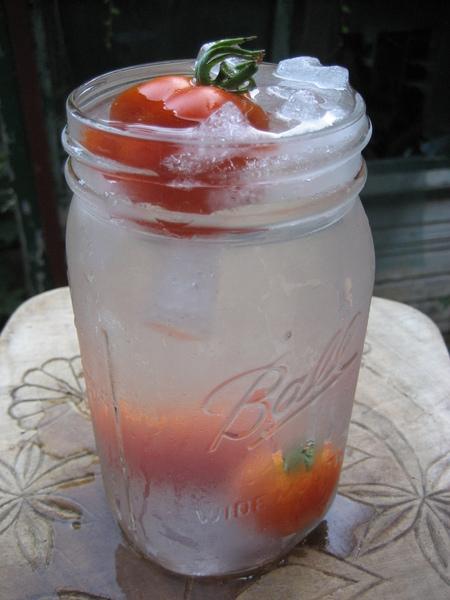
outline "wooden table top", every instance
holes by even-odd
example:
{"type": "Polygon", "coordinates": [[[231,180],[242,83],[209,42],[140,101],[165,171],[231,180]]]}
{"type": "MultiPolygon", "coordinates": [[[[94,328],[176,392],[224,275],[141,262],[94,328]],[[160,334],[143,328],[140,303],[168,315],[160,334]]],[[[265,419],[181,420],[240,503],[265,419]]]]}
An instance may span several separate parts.
{"type": "Polygon", "coordinates": [[[304,600],[397,599],[444,600],[450,597],[450,358],[437,328],[425,315],[403,304],[375,298],[372,303],[368,331],[339,493],[325,520],[280,563],[254,577],[228,580],[195,580],[170,574],[135,553],[122,537],[106,505],[84,391],[84,384],[68,289],[64,288],[39,295],[21,305],[3,330],[0,343],[0,600],[304,600]]]}

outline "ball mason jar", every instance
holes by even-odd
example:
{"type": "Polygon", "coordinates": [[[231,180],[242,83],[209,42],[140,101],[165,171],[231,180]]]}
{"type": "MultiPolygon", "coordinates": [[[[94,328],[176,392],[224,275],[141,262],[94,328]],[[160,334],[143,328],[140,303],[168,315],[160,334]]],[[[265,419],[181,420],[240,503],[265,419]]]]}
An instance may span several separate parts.
{"type": "MultiPolygon", "coordinates": [[[[283,555],[321,521],[333,500],[341,468],[364,341],[374,277],[374,257],[370,228],[358,196],[367,176],[361,152],[371,133],[362,98],[356,94],[352,113],[337,125],[311,133],[288,135],[210,135],[201,127],[192,132],[124,125],[108,121],[106,110],[112,98],[130,85],[164,73],[190,73],[191,61],[136,66],[101,76],[75,90],[68,100],[68,123],[62,138],[69,155],[65,176],[73,192],[67,227],[67,252],[70,286],[91,414],[107,497],[120,527],[137,550],[169,570],[198,577],[248,572],[283,555]],[[106,140],[106,146],[120,144],[132,158],[125,164],[106,151],[96,151],[91,139],[106,140]]],[[[272,65],[262,65],[258,78],[271,77],[272,65]]]]}

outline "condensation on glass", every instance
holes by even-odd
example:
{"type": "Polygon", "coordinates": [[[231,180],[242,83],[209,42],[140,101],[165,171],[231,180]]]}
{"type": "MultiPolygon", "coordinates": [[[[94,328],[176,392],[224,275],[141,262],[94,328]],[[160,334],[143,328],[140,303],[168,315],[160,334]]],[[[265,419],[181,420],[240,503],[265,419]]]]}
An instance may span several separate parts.
{"type": "MultiPolygon", "coordinates": [[[[373,246],[368,223],[358,196],[366,177],[361,151],[371,134],[363,102],[357,94],[353,111],[340,124],[313,133],[232,140],[162,130],[125,132],[105,118],[105,107],[118,92],[133,83],[161,73],[188,71],[189,62],[150,65],[122,70],[101,77],[78,89],[69,100],[64,142],[69,154],[67,180],[74,193],[67,226],[67,251],[71,291],[89,399],[106,492],[117,521],[135,548],[170,570],[191,575],[218,575],[246,572],[271,561],[289,550],[322,519],[334,497],[343,455],[365,335],[374,274],[373,246]],[[127,166],[88,152],[82,141],[88,128],[130,138],[153,141],[163,151],[166,175],[173,166],[173,178],[127,166]],[[191,199],[198,194],[217,210],[193,213],[169,209],[161,199],[170,197],[191,199]],[[213,161],[227,166],[206,177],[201,165],[213,161]]],[[[272,66],[264,65],[260,77],[270,77],[272,66]]]]}

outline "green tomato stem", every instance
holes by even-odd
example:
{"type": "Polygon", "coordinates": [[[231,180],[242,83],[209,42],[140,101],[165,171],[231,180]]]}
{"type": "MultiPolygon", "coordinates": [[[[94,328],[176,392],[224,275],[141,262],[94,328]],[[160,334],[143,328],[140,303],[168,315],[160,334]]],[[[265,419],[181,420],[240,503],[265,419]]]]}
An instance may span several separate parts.
{"type": "Polygon", "coordinates": [[[303,467],[308,471],[311,470],[314,464],[315,456],[315,444],[311,439],[303,446],[292,449],[283,456],[283,463],[284,471],[288,473],[294,472],[303,467]]]}
{"type": "Polygon", "coordinates": [[[239,45],[256,38],[255,36],[237,38],[226,39],[206,44],[201,48],[195,64],[195,84],[200,85],[213,85],[234,93],[245,93],[257,86],[253,78],[257,71],[259,63],[263,60],[265,50],[246,50],[239,45]],[[215,76],[211,70],[219,64],[218,72],[215,76]]]}

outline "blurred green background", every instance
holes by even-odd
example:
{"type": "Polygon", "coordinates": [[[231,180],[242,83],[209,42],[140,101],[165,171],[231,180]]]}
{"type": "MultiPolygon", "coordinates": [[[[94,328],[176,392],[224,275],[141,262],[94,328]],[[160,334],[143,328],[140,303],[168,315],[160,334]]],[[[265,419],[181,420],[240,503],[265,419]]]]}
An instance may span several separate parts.
{"type": "Polygon", "coordinates": [[[166,59],[194,57],[203,42],[224,37],[257,34],[257,47],[265,47],[270,62],[297,55],[316,55],[324,64],[340,64],[349,68],[353,86],[364,95],[375,133],[365,153],[370,173],[363,200],[373,231],[377,257],[375,294],[409,303],[432,316],[449,342],[450,336],[450,91],[450,44],[449,40],[450,8],[449,1],[285,0],[234,0],[212,3],[202,0],[91,0],[0,0],[0,327],[16,307],[29,296],[66,283],[63,241],[65,218],[70,197],[63,178],[64,154],[59,140],[65,119],[65,98],[72,89],[93,76],[123,66],[166,59]]]}

